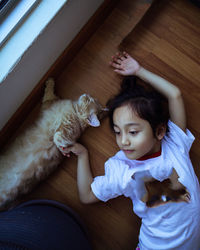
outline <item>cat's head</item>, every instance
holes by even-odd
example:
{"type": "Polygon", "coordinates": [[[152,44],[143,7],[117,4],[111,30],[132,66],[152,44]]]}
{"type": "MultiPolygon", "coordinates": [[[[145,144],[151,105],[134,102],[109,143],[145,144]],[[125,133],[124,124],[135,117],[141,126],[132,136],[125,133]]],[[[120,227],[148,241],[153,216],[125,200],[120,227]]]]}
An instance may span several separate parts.
{"type": "Polygon", "coordinates": [[[100,120],[103,116],[103,113],[105,113],[106,109],[102,107],[100,103],[94,98],[92,97],[88,94],[84,94],[79,97],[79,98],[76,105],[77,114],[80,119],[80,122],[85,126],[90,125],[88,126],[96,127],[100,126],[100,120]]]}

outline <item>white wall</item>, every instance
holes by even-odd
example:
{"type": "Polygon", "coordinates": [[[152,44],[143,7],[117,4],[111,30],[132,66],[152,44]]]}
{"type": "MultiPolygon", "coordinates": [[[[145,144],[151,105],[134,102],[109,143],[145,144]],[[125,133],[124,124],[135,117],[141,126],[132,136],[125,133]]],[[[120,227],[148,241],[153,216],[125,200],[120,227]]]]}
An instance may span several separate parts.
{"type": "Polygon", "coordinates": [[[40,80],[63,51],[78,33],[80,30],[103,2],[103,0],[69,0],[37,39],[25,53],[23,57],[21,58],[12,71],[4,80],[0,85],[0,130],[4,127],[7,122],[16,111],[40,80]]]}

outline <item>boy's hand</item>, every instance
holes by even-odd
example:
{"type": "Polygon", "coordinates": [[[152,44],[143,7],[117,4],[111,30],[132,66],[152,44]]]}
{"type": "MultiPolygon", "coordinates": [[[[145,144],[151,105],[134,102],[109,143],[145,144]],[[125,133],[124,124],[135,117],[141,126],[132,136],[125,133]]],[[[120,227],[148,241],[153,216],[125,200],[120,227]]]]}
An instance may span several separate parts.
{"type": "Polygon", "coordinates": [[[114,66],[114,71],[119,74],[122,75],[126,76],[131,75],[136,75],[140,68],[140,67],[139,63],[128,54],[129,53],[123,52],[122,54],[118,53],[114,56],[113,55],[110,64],[113,68],[114,66]]]}
{"type": "Polygon", "coordinates": [[[70,152],[74,153],[77,156],[81,156],[87,153],[87,149],[82,145],[78,143],[75,143],[74,145],[67,147],[66,148],[62,147],[62,154],[65,156],[70,157],[70,152]]]}

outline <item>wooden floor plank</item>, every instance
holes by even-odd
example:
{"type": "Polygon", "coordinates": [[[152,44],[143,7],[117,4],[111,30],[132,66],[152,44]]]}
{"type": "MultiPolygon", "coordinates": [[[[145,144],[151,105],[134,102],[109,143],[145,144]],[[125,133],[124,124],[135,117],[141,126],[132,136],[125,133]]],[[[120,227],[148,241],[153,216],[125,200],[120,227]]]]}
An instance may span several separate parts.
{"type": "Polygon", "coordinates": [[[200,21],[199,8],[195,5],[191,3],[193,1],[185,0],[175,0],[177,1],[170,0],[170,5],[174,8],[171,8],[174,13],[174,15],[177,15],[177,13],[181,13],[183,17],[182,21],[186,22],[186,21],[191,23],[191,28],[196,30],[199,32],[200,21]]]}
{"type": "Polygon", "coordinates": [[[174,68],[175,70],[184,76],[190,79],[193,83],[195,86],[195,84],[199,86],[200,81],[199,76],[199,66],[196,62],[176,48],[168,42],[167,41],[162,39],[158,45],[159,46],[155,46],[152,52],[165,62],[167,64],[174,68]]]}
{"type": "Polygon", "coordinates": [[[177,16],[175,17],[168,14],[169,15],[163,15],[162,18],[156,18],[156,22],[160,25],[152,25],[146,22],[144,25],[146,24],[146,29],[148,29],[149,25],[151,25],[151,32],[155,34],[157,36],[167,41],[173,45],[176,48],[198,63],[200,59],[199,40],[200,33],[192,30],[193,29],[189,28],[183,24],[180,24],[177,20],[177,16]],[[190,39],[187,38],[190,37],[190,39]]]}

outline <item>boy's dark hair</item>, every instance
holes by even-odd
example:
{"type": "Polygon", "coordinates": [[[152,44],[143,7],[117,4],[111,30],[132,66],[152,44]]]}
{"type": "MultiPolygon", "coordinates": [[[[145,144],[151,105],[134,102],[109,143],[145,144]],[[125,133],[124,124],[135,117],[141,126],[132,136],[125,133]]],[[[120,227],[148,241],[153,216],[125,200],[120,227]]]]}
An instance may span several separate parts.
{"type": "Polygon", "coordinates": [[[107,102],[107,107],[109,110],[109,115],[110,125],[113,130],[113,114],[116,108],[126,105],[130,106],[131,109],[141,118],[148,121],[153,131],[154,136],[156,136],[156,130],[159,125],[165,125],[168,132],[167,122],[168,124],[169,114],[168,107],[166,98],[155,90],[153,89],[148,89],[147,87],[137,83],[137,78],[134,76],[128,76],[123,79],[121,86],[121,89],[119,93],[107,102]]]}

